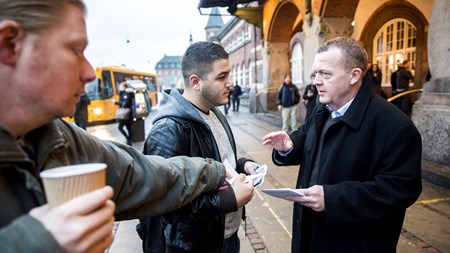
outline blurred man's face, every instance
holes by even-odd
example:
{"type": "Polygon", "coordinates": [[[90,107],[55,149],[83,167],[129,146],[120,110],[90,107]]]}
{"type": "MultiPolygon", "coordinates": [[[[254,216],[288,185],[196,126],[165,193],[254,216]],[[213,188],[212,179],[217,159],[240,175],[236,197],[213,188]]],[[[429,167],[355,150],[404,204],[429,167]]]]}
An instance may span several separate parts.
{"type": "Polygon", "coordinates": [[[37,110],[47,117],[61,117],[73,114],[75,107],[80,95],[84,92],[84,84],[95,79],[95,73],[92,67],[85,57],[84,52],[87,45],[87,38],[84,15],[81,10],[71,4],[67,4],[66,13],[61,14],[64,18],[52,27],[39,34],[28,34],[24,41],[24,46],[23,50],[24,54],[23,62],[25,78],[29,81],[25,84],[21,82],[22,87],[26,84],[25,91],[21,92],[27,101],[35,106],[37,110]]]}
{"type": "Polygon", "coordinates": [[[287,84],[291,84],[291,79],[290,75],[287,75],[285,78],[285,83],[287,84]]]}

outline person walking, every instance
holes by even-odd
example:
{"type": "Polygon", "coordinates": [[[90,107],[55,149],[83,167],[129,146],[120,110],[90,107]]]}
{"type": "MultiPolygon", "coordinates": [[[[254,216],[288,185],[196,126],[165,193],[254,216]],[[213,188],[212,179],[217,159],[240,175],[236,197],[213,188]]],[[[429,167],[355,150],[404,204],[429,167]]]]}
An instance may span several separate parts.
{"type": "Polygon", "coordinates": [[[283,131],[270,133],[263,137],[263,144],[273,147],[272,160],[277,166],[300,165],[295,191],[303,196],[288,197],[294,203],[292,245],[292,253],[367,253],[372,252],[395,253],[406,210],[410,206],[416,201],[422,191],[421,172],[422,143],[420,134],[410,119],[393,105],[382,98],[371,93],[370,86],[361,82],[366,72],[367,54],[362,45],[350,38],[338,37],[325,42],[318,47],[312,68],[316,74],[314,82],[318,90],[320,103],[309,120],[290,135],[283,131]]]}
{"type": "Polygon", "coordinates": [[[0,252],[22,252],[33,253],[50,252],[59,253],[104,252],[112,242],[114,221],[128,220],[149,215],[157,215],[172,211],[185,205],[200,194],[216,190],[224,184],[226,170],[222,164],[211,159],[180,157],[167,159],[157,156],[145,156],[132,147],[115,142],[101,140],[62,118],[73,114],[80,95],[85,93],[85,84],[96,79],[95,71],[83,54],[88,42],[85,18],[86,8],[82,0],[14,0],[0,0],[0,86],[2,90],[0,104],[0,201],[5,204],[0,210],[0,252]],[[107,186],[75,198],[56,207],[49,207],[39,173],[52,168],[83,163],[107,163],[105,179],[107,186]]]}
{"type": "Polygon", "coordinates": [[[315,77],[315,73],[313,71],[310,75],[310,79],[311,83],[306,86],[302,97],[303,99],[303,104],[305,105],[306,109],[305,122],[306,122],[312,113],[313,110],[316,104],[317,97],[318,93],[313,81],[315,77]]]}
{"type": "Polygon", "coordinates": [[[130,112],[128,118],[126,119],[119,119],[118,129],[126,139],[126,144],[130,146],[132,146],[132,140],[133,136],[132,127],[134,111],[133,109],[134,107],[134,93],[133,89],[128,87],[126,83],[127,82],[123,82],[119,84],[119,101],[114,103],[117,105],[122,108],[130,108],[130,112]],[[124,130],[124,127],[126,127],[127,131],[124,130]]]}
{"type": "Polygon", "coordinates": [[[78,103],[76,104],[74,116],[74,121],[77,126],[85,130],[86,130],[86,126],[88,121],[88,105],[90,105],[90,100],[86,93],[85,93],[81,95],[80,96],[78,103]]]}
{"type": "MultiPolygon", "coordinates": [[[[410,61],[406,59],[398,69],[396,75],[396,85],[397,83],[396,92],[398,94],[409,90],[409,82],[413,80],[413,76],[411,72],[409,71],[410,67],[410,61]]],[[[411,116],[412,108],[412,101],[410,95],[406,95],[397,99],[396,105],[406,114],[410,117],[411,116]]]]}
{"type": "Polygon", "coordinates": [[[300,95],[297,87],[292,84],[290,75],[288,73],[284,78],[284,83],[280,87],[277,98],[278,111],[282,112],[282,131],[288,132],[289,130],[294,131],[297,127],[297,105],[300,100],[300,95]]]}
{"type": "Polygon", "coordinates": [[[210,157],[222,162],[230,164],[231,168],[242,174],[226,189],[216,193],[210,193],[202,195],[186,206],[180,209],[162,216],[141,219],[137,230],[143,240],[143,252],[210,252],[239,253],[240,243],[237,233],[243,216],[243,206],[250,201],[253,195],[253,182],[244,182],[245,174],[254,174],[254,168],[258,165],[247,158],[238,158],[235,141],[230,127],[225,117],[217,107],[227,103],[229,94],[231,90],[229,55],[221,46],[214,43],[204,42],[198,42],[191,45],[186,51],[182,58],[182,71],[186,86],[183,94],[176,90],[172,90],[168,96],[167,105],[160,109],[154,120],[152,128],[145,142],[144,153],[151,155],[159,155],[167,158],[178,155],[182,155],[194,157],[210,157]]]}
{"type": "Polygon", "coordinates": [[[228,93],[228,100],[224,105],[224,111],[225,115],[227,115],[231,105],[231,93],[232,92],[228,93]]]}
{"type": "Polygon", "coordinates": [[[236,82],[231,91],[231,96],[233,109],[231,110],[239,112],[240,100],[240,96],[243,94],[241,86],[239,86],[237,82],[236,82]]]}

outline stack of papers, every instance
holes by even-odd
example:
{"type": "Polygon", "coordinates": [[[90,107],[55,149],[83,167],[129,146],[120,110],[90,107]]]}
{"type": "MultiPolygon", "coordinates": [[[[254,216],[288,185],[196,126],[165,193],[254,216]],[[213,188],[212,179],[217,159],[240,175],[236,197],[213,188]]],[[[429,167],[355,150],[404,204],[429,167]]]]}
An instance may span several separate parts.
{"type": "MultiPolygon", "coordinates": [[[[252,180],[254,180],[254,187],[256,187],[264,183],[264,179],[267,172],[267,165],[263,164],[254,169],[256,174],[251,175],[247,175],[245,180],[244,182],[246,183],[252,180]]],[[[238,175],[239,175],[227,160],[224,161],[224,165],[226,168],[227,172],[233,175],[233,177],[231,178],[227,178],[228,184],[232,184],[238,175]]]]}
{"type": "Polygon", "coordinates": [[[278,189],[262,189],[262,193],[263,192],[271,196],[283,199],[287,199],[288,196],[306,196],[302,193],[299,193],[290,188],[282,188],[278,189]]]}

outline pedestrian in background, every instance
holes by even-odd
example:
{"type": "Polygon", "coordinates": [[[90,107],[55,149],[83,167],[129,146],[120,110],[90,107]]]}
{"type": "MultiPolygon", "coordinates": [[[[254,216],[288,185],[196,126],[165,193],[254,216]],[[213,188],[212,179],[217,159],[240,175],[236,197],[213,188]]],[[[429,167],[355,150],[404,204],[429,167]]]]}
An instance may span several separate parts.
{"type": "Polygon", "coordinates": [[[101,140],[61,118],[73,114],[80,95],[84,93],[85,84],[96,79],[95,71],[83,54],[88,42],[85,24],[85,6],[81,0],[0,0],[0,87],[2,91],[0,106],[0,201],[5,204],[0,210],[0,252],[25,252],[30,253],[53,252],[57,253],[104,252],[112,242],[114,221],[135,219],[147,215],[156,215],[171,211],[185,205],[201,193],[215,190],[223,184],[225,176],[224,166],[210,159],[180,157],[168,159],[155,156],[145,156],[133,148],[116,142],[101,140]],[[47,203],[42,182],[38,175],[42,171],[61,166],[99,162],[107,164],[105,187],[73,199],[56,207],[50,207],[47,203]]]}
{"type": "Polygon", "coordinates": [[[122,108],[130,108],[130,110],[129,115],[127,119],[119,119],[118,129],[126,139],[126,143],[127,145],[132,146],[132,140],[133,136],[132,127],[134,111],[134,92],[132,88],[129,88],[125,81],[119,84],[119,101],[114,103],[117,105],[122,108]],[[127,131],[124,130],[124,127],[126,127],[127,131]]]}
{"type": "MultiPolygon", "coordinates": [[[[393,96],[397,94],[397,72],[400,67],[402,67],[402,64],[400,63],[397,64],[397,68],[393,73],[392,71],[390,79],[391,83],[392,96],[393,96]]],[[[394,99],[394,104],[396,104],[396,102],[394,99]]]]}
{"type": "Polygon", "coordinates": [[[228,95],[228,100],[226,104],[224,104],[224,111],[225,115],[227,115],[230,107],[231,105],[231,92],[229,92],[228,95]]]}
{"type": "Polygon", "coordinates": [[[234,181],[230,187],[223,191],[201,195],[190,204],[171,213],[166,214],[161,217],[152,217],[141,219],[137,230],[143,240],[143,249],[144,253],[157,252],[180,252],[239,253],[240,243],[238,236],[238,231],[243,215],[243,206],[250,201],[253,195],[253,182],[244,183],[245,174],[254,174],[253,166],[258,165],[247,159],[237,157],[235,141],[230,127],[225,117],[216,107],[227,103],[228,95],[231,90],[229,55],[221,46],[214,43],[204,42],[196,42],[188,48],[182,58],[182,71],[186,86],[183,94],[176,90],[171,90],[167,104],[155,117],[152,128],[145,142],[144,153],[151,155],[159,155],[167,158],[179,155],[194,157],[209,157],[222,162],[228,161],[232,169],[242,174],[234,181]]]}
{"type": "Polygon", "coordinates": [[[80,95],[79,101],[78,102],[75,107],[74,120],[75,124],[79,127],[85,130],[86,130],[86,126],[88,121],[88,106],[91,102],[89,98],[85,92],[84,94],[80,95]]]}
{"type": "Polygon", "coordinates": [[[369,75],[370,81],[371,90],[374,94],[384,97],[382,98],[387,98],[384,96],[384,92],[383,94],[381,86],[382,78],[382,73],[378,66],[378,64],[373,64],[371,69],[370,76],[369,75]]]}
{"type": "Polygon", "coordinates": [[[312,113],[313,110],[316,104],[317,97],[318,93],[316,88],[314,84],[313,83],[315,77],[315,73],[313,71],[310,75],[310,81],[311,83],[306,86],[302,97],[303,99],[303,104],[304,104],[306,108],[306,112],[305,121],[306,122],[312,113]]]}
{"type": "MultiPolygon", "coordinates": [[[[402,62],[402,66],[398,68],[396,75],[396,93],[398,94],[409,90],[409,83],[413,80],[413,76],[409,69],[410,69],[410,60],[406,60],[402,62]]],[[[396,104],[402,111],[410,117],[411,116],[412,108],[412,100],[409,94],[398,98],[396,104]]]]}
{"type": "Polygon", "coordinates": [[[282,131],[291,132],[297,129],[297,105],[300,100],[300,95],[297,87],[292,84],[290,75],[288,73],[284,78],[284,83],[280,87],[278,94],[277,99],[278,110],[282,113],[282,131]]]}
{"type": "Polygon", "coordinates": [[[231,91],[231,96],[233,109],[231,110],[239,112],[240,101],[240,97],[243,93],[241,87],[236,82],[231,91]]]}
{"type": "Polygon", "coordinates": [[[294,202],[292,248],[292,253],[367,253],[372,252],[395,253],[405,215],[406,209],[416,201],[421,192],[421,158],[422,144],[420,134],[409,118],[394,106],[382,98],[371,93],[369,85],[363,85],[362,80],[366,72],[367,54],[363,47],[354,39],[341,37],[327,41],[318,47],[313,66],[316,75],[314,82],[319,92],[320,105],[315,108],[315,112],[306,123],[290,135],[282,131],[270,133],[263,138],[263,144],[274,147],[272,159],[277,166],[300,165],[295,191],[304,196],[288,197],[294,202]]]}

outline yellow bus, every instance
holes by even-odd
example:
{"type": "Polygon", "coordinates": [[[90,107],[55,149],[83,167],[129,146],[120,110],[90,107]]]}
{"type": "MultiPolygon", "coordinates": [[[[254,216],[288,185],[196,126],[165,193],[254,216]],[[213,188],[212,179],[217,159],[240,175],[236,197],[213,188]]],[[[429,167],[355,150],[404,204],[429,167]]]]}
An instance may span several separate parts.
{"type": "MultiPolygon", "coordinates": [[[[88,107],[88,125],[107,123],[115,120],[115,113],[118,107],[114,102],[119,100],[119,84],[122,82],[132,80],[141,80],[146,84],[151,106],[155,106],[158,102],[157,95],[158,92],[156,84],[156,75],[149,73],[136,71],[116,66],[102,66],[95,69],[97,78],[93,81],[85,85],[85,89],[88,96],[91,101],[90,105],[88,107]]],[[[147,108],[149,112],[152,108],[147,108]]]]}

